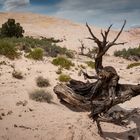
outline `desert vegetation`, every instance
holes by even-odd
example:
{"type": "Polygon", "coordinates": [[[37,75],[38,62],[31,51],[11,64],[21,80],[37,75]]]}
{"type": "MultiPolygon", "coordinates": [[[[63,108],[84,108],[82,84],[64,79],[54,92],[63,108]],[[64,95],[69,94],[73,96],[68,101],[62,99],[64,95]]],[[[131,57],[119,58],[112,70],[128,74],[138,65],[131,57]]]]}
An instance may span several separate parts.
{"type": "Polygon", "coordinates": [[[140,66],[140,62],[134,62],[136,63],[132,63],[127,66],[127,70],[128,69],[135,67],[140,66]]]}
{"type": "MultiPolygon", "coordinates": [[[[138,134],[139,130],[139,118],[138,109],[130,110],[125,110],[124,103],[121,107],[115,106],[139,95],[140,91],[139,85],[124,84],[126,83],[133,83],[139,82],[139,74],[140,62],[127,61],[124,59],[134,60],[139,60],[139,47],[134,49],[130,48],[122,52],[116,51],[114,55],[125,58],[123,59],[105,55],[110,48],[115,45],[121,45],[119,48],[126,43],[117,41],[125,25],[125,21],[120,31],[111,31],[112,24],[106,29],[93,32],[88,24],[86,26],[91,36],[88,38],[85,30],[77,33],[80,36],[76,36],[77,26],[70,23],[70,36],[63,37],[63,34],[59,36],[60,33],[57,34],[57,28],[53,28],[53,22],[47,24],[44,15],[40,25],[35,24],[36,29],[27,30],[29,31],[25,34],[32,34],[38,37],[23,36],[23,31],[21,36],[11,35],[0,35],[0,55],[4,55],[0,59],[0,86],[1,90],[0,94],[1,98],[0,102],[1,106],[0,111],[0,121],[2,121],[0,139],[9,139],[9,136],[18,139],[22,139],[25,133],[25,139],[31,138],[43,139],[75,139],[79,138],[87,140],[102,138],[96,134],[97,131],[95,125],[96,123],[100,135],[110,136],[110,133],[113,138],[109,137],[109,139],[136,139],[133,136],[138,134]],[[93,47],[87,48],[91,42],[79,40],[81,45],[79,54],[77,43],[79,38],[83,39],[89,39],[95,43],[90,45],[93,47]],[[55,37],[66,38],[66,42],[64,39],[57,39],[52,37],[48,38],[40,36],[41,35],[50,36],[56,34],[55,37]],[[52,28],[47,30],[44,29],[51,23],[52,28]],[[88,116],[93,120],[91,121],[86,117],[87,113],[91,113],[88,116]],[[76,51],[76,52],[66,49],[70,47],[76,51]],[[100,122],[114,123],[114,125],[106,124],[100,122]],[[11,109],[13,113],[10,120],[10,115],[11,109]],[[134,129],[134,122],[138,126],[134,129]],[[100,38],[96,37],[101,32],[100,38]],[[53,32],[47,33],[47,31],[53,30],[53,32]],[[60,45],[68,47],[67,48],[58,46],[60,45]],[[66,133],[64,137],[60,134],[66,133]],[[107,64],[112,65],[116,68],[107,65],[107,64]],[[107,128],[107,132],[102,131],[107,128]],[[47,135],[45,130],[49,130],[47,135]],[[113,39],[111,43],[109,38],[113,39]],[[55,136],[54,133],[54,128],[56,131],[55,136]],[[87,74],[88,70],[91,75],[87,74]],[[45,103],[53,103],[49,105],[45,103]],[[129,121],[133,124],[129,125],[129,121]],[[18,138],[17,132],[19,132],[19,136],[18,138]],[[36,30],[41,28],[41,31],[36,30]],[[112,127],[114,132],[111,132],[112,127]],[[45,28],[43,27],[45,21],[45,28]],[[119,83],[119,77],[121,81],[119,83]],[[11,133],[5,133],[6,131],[11,133]],[[74,36],[72,33],[74,31],[74,36]],[[39,102],[44,102],[43,104],[39,102]],[[126,130],[128,124],[129,126],[126,130]]],[[[130,102],[125,104],[130,109],[137,106],[136,101],[137,102],[139,98],[135,98],[132,102],[133,106],[129,106],[130,102]]],[[[23,25],[28,29],[31,26],[24,23],[23,25]]],[[[60,26],[64,34],[63,25],[61,20],[62,25],[60,26]]],[[[79,25],[78,30],[84,27],[79,25]]],[[[41,16],[37,16],[40,20],[41,16]]],[[[125,40],[124,38],[119,40],[125,40]]]]}
{"type": "Polygon", "coordinates": [[[46,91],[42,89],[37,89],[32,92],[30,93],[29,94],[30,99],[34,100],[38,102],[44,102],[51,103],[51,102],[53,98],[53,97],[49,91],[46,91]]]}
{"type": "Polygon", "coordinates": [[[91,61],[86,61],[85,63],[91,68],[93,68],[91,69],[95,68],[95,62],[91,61]]]}
{"type": "Polygon", "coordinates": [[[25,55],[36,60],[40,60],[43,58],[43,54],[45,56],[57,57],[59,55],[65,54],[67,57],[72,58],[74,57],[74,52],[63,47],[63,48],[56,44],[63,41],[61,40],[52,38],[39,37],[41,38],[35,38],[27,36],[25,38],[23,35],[24,31],[22,25],[21,27],[20,23],[16,23],[15,19],[8,19],[8,21],[3,24],[1,29],[0,30],[0,54],[5,56],[11,59],[17,58],[19,53],[16,52],[19,51],[23,51],[29,54],[25,55]]]}
{"type": "Polygon", "coordinates": [[[113,54],[117,57],[122,57],[129,60],[135,60],[136,61],[140,60],[140,45],[139,47],[126,49],[121,50],[113,52],[115,53],[113,54]]]}
{"type": "Polygon", "coordinates": [[[65,57],[61,56],[58,57],[53,59],[52,64],[57,65],[55,66],[60,66],[62,68],[68,69],[69,70],[73,65],[74,67],[74,63],[71,63],[73,62],[65,57]]]}
{"type": "Polygon", "coordinates": [[[3,24],[2,23],[2,28],[0,30],[0,36],[3,37],[18,37],[16,38],[20,37],[24,37],[23,36],[24,31],[22,25],[21,27],[20,23],[16,23],[15,19],[8,19],[8,21],[3,24]]]}
{"type": "Polygon", "coordinates": [[[72,79],[71,78],[69,75],[65,74],[60,74],[58,78],[59,81],[62,82],[68,82],[72,79]]]}
{"type": "Polygon", "coordinates": [[[16,45],[12,42],[9,42],[5,40],[1,39],[3,40],[0,39],[0,55],[3,55],[9,58],[9,59],[13,59],[12,60],[19,57],[20,55],[20,54],[15,46],[16,45]]]}
{"type": "Polygon", "coordinates": [[[50,86],[50,83],[48,79],[41,76],[40,76],[36,78],[36,83],[38,87],[46,87],[50,86]]]}
{"type": "Polygon", "coordinates": [[[28,55],[25,57],[30,58],[36,60],[42,60],[43,58],[43,49],[39,48],[36,48],[32,49],[28,55]]]}

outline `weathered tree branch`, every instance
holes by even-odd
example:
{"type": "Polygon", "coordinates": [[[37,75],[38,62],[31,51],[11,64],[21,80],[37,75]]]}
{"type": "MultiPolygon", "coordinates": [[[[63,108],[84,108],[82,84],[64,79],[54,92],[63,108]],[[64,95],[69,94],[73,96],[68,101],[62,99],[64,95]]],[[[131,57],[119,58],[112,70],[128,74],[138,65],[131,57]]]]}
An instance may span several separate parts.
{"type": "MultiPolygon", "coordinates": [[[[91,36],[91,37],[87,38],[92,40],[97,44],[98,48],[97,54],[95,58],[95,68],[97,75],[98,76],[90,76],[86,73],[83,72],[84,76],[88,78],[93,78],[97,79],[97,81],[93,83],[85,83],[80,81],[72,80],[67,85],[63,85],[61,84],[54,87],[54,91],[58,97],[59,99],[64,101],[75,108],[84,110],[85,111],[91,111],[90,118],[91,116],[94,121],[96,121],[100,134],[102,134],[102,130],[100,125],[100,121],[111,122],[117,124],[121,124],[118,119],[105,117],[107,113],[108,114],[109,109],[118,104],[123,103],[127,101],[136,96],[140,95],[140,85],[119,84],[118,81],[119,81],[119,77],[116,71],[113,67],[109,66],[103,67],[102,62],[104,54],[108,51],[109,48],[115,45],[123,45],[127,42],[116,43],[117,40],[121,34],[125,26],[126,22],[126,20],[125,20],[120,30],[112,42],[107,41],[109,33],[111,29],[112,25],[109,26],[107,30],[103,32],[101,29],[101,33],[103,40],[101,41],[95,36],[90,27],[86,22],[86,26],[91,36]]],[[[133,114],[129,113],[131,114],[128,114],[124,115],[124,117],[119,120],[121,121],[133,114]]]]}
{"type": "Polygon", "coordinates": [[[99,50],[95,59],[95,67],[97,74],[101,68],[102,69],[103,69],[102,60],[103,55],[107,52],[109,48],[115,45],[123,45],[127,42],[117,43],[115,43],[119,37],[123,30],[125,26],[126,22],[126,20],[125,20],[123,25],[115,38],[112,42],[107,41],[108,35],[112,26],[112,23],[108,28],[106,32],[105,30],[104,34],[102,30],[101,29],[101,33],[103,40],[104,41],[101,41],[95,36],[90,27],[86,22],[86,26],[87,26],[89,32],[92,37],[93,38],[89,37],[86,39],[94,40],[94,41],[97,45],[99,49],[99,50]]]}

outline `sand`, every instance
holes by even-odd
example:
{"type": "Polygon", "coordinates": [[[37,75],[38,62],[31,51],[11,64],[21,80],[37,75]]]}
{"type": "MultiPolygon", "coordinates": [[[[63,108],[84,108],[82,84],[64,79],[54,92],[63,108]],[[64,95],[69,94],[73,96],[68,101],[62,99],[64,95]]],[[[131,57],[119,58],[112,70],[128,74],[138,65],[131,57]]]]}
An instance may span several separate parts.
{"type": "MultiPolygon", "coordinates": [[[[94,122],[88,118],[88,112],[76,112],[71,110],[59,102],[59,100],[56,96],[53,91],[53,87],[58,83],[56,71],[59,68],[51,64],[52,58],[45,57],[43,61],[36,61],[28,59],[23,56],[19,59],[12,61],[0,55],[0,62],[5,61],[7,65],[0,65],[0,136],[0,140],[69,140],[100,140],[104,139],[100,137],[97,132],[97,128],[94,122]],[[29,98],[29,94],[36,89],[39,89],[36,84],[36,79],[39,75],[49,79],[51,86],[43,89],[51,93],[53,97],[53,104],[43,103],[34,101],[29,98]],[[12,77],[13,67],[12,69],[11,65],[15,67],[16,70],[21,71],[24,77],[23,79],[19,80],[12,77]],[[22,102],[21,105],[17,103],[22,102]]],[[[96,45],[93,42],[86,39],[86,37],[90,37],[85,25],[71,22],[67,20],[29,13],[0,13],[1,19],[0,24],[4,23],[9,18],[15,18],[24,27],[25,31],[25,35],[37,37],[43,36],[46,37],[54,37],[58,39],[66,39],[58,45],[64,46],[77,52],[79,51],[80,44],[78,39],[82,39],[85,45],[90,48],[96,45]]],[[[109,56],[105,56],[103,62],[105,66],[110,65],[115,67],[117,71],[120,76],[120,83],[125,83],[138,84],[140,81],[140,67],[130,69],[126,69],[127,65],[132,62],[121,58],[117,58],[112,55],[114,51],[119,49],[131,47],[136,47],[140,42],[140,29],[131,29],[131,30],[123,32],[118,41],[119,42],[129,42],[123,46],[115,46],[108,51],[109,56]]],[[[106,123],[102,123],[102,127],[104,131],[104,135],[109,139],[114,139],[118,140],[127,139],[129,135],[134,135],[136,140],[140,139],[140,122],[138,115],[128,127],[124,127],[118,126],[111,124],[106,123]]],[[[132,109],[136,107],[140,107],[140,96],[139,96],[119,106],[125,109],[132,109]]],[[[84,81],[83,76],[78,76],[78,71],[73,68],[70,70],[65,70],[64,73],[71,75],[72,78],[84,81]]],[[[89,59],[85,57],[76,55],[76,59],[72,60],[75,64],[75,67],[80,64],[86,65],[83,63],[89,59]]],[[[100,34],[101,28],[92,26],[94,33],[100,38],[101,38],[100,34]]],[[[117,32],[118,31],[112,30],[110,33],[109,40],[113,40],[117,32]]],[[[89,68],[87,68],[88,73],[95,74],[95,71],[89,68]]]]}

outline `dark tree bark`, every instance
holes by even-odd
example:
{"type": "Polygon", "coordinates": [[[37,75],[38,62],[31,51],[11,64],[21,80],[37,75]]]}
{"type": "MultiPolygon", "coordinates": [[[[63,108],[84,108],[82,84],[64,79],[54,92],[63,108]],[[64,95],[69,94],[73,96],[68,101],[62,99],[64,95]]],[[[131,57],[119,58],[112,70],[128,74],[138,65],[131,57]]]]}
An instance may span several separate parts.
{"type": "Polygon", "coordinates": [[[123,30],[126,23],[126,20],[125,20],[120,30],[112,42],[108,42],[108,35],[112,26],[111,24],[105,32],[101,31],[102,39],[102,41],[97,38],[93,33],[89,25],[87,23],[86,26],[87,28],[91,36],[91,37],[87,38],[93,40],[97,45],[98,46],[98,50],[97,54],[95,58],[95,68],[97,75],[98,76],[90,76],[86,73],[83,72],[84,76],[91,79],[91,78],[96,79],[97,79],[97,81],[93,83],[85,83],[80,81],[72,80],[67,85],[63,85],[61,84],[54,87],[54,91],[60,100],[62,101],[62,100],[66,102],[70,105],[75,107],[75,108],[84,110],[85,111],[90,111],[90,117],[95,121],[96,121],[98,129],[100,134],[102,134],[102,130],[100,124],[101,121],[105,122],[109,122],[117,124],[122,125],[122,121],[128,117],[129,116],[133,114],[134,113],[125,114],[122,119],[121,116],[118,120],[118,118],[110,117],[108,111],[114,106],[129,100],[134,97],[140,95],[140,85],[119,84],[119,77],[114,67],[109,66],[103,67],[102,60],[103,62],[103,57],[110,47],[114,46],[115,45],[123,45],[127,42],[116,43],[117,40],[121,34],[123,30]]]}
{"type": "Polygon", "coordinates": [[[121,29],[118,33],[115,38],[112,42],[107,41],[110,30],[112,26],[111,24],[105,32],[104,30],[104,34],[102,30],[101,29],[102,41],[99,40],[93,33],[89,25],[87,23],[86,25],[88,29],[91,36],[92,37],[87,38],[91,40],[92,40],[97,44],[98,48],[98,52],[96,57],[95,58],[95,69],[98,74],[99,69],[102,69],[103,67],[102,63],[103,57],[103,55],[107,52],[109,48],[115,45],[123,45],[127,42],[116,43],[117,40],[121,34],[125,26],[126,22],[126,20],[125,20],[123,25],[121,29]]]}

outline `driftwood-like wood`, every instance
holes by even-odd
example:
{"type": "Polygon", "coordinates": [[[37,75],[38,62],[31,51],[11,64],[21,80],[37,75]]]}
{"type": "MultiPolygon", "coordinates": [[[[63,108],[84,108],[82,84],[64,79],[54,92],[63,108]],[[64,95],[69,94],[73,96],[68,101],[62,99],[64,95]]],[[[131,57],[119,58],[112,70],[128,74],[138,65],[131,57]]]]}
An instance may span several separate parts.
{"type": "MultiPolygon", "coordinates": [[[[125,121],[124,120],[130,117],[136,113],[137,113],[136,110],[125,114],[122,118],[118,118],[110,117],[108,114],[108,110],[114,106],[118,104],[122,103],[126,101],[131,100],[131,98],[135,97],[139,95],[140,95],[140,85],[119,84],[118,85],[118,89],[116,94],[119,96],[114,99],[116,100],[111,101],[109,98],[101,101],[97,99],[93,100],[92,102],[85,99],[85,96],[83,96],[79,94],[77,94],[69,87],[67,85],[59,84],[54,87],[54,91],[58,97],[61,101],[65,101],[67,103],[71,106],[78,110],[80,109],[84,111],[91,111],[90,115],[89,116],[94,120],[92,121],[96,121],[98,129],[99,134],[101,135],[103,134],[102,131],[100,124],[100,122],[104,122],[113,123],[119,125],[126,125],[125,121]]],[[[113,116],[117,115],[119,114],[116,114],[113,116]]],[[[86,83],[85,84],[86,86],[86,83]]]]}
{"type": "Polygon", "coordinates": [[[87,38],[92,40],[97,44],[98,50],[97,54],[95,57],[95,64],[96,76],[89,76],[87,73],[83,72],[84,76],[90,79],[96,79],[97,81],[93,83],[86,83],[79,81],[74,80],[72,79],[67,85],[59,84],[54,87],[54,91],[60,100],[63,101],[77,109],[81,109],[85,111],[89,111],[91,112],[89,116],[97,123],[98,130],[100,135],[102,135],[102,129],[100,125],[101,121],[105,122],[109,122],[121,125],[123,124],[123,120],[131,116],[134,112],[134,110],[131,112],[122,115],[124,116],[118,118],[118,113],[114,113],[113,117],[110,116],[109,111],[112,107],[118,104],[123,103],[127,101],[136,96],[140,95],[140,85],[120,84],[119,83],[119,76],[114,68],[110,66],[103,67],[102,63],[104,54],[108,51],[109,48],[115,45],[123,45],[127,42],[116,43],[117,40],[121,34],[123,30],[126,23],[126,19],[122,26],[122,27],[112,42],[108,42],[108,36],[112,26],[111,24],[105,32],[101,31],[102,39],[102,41],[97,38],[92,31],[89,25],[87,23],[86,26],[87,28],[91,36],[91,37],[87,38]]]}

